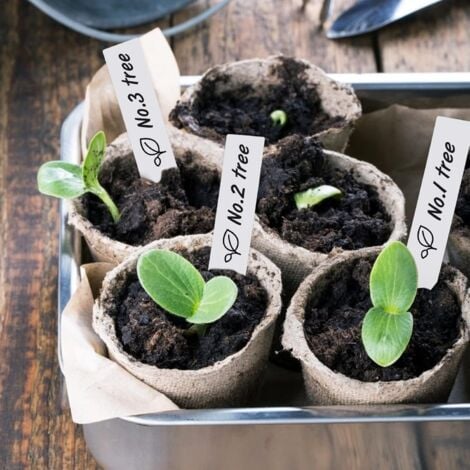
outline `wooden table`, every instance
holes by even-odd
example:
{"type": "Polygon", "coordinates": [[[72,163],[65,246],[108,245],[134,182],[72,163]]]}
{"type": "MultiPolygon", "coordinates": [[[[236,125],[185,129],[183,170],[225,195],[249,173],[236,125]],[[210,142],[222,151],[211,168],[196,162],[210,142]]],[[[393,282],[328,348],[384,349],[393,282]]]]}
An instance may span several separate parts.
{"type": "MultiPolygon", "coordinates": [[[[59,158],[59,130],[63,119],[83,97],[86,84],[102,63],[102,44],[66,30],[22,0],[1,1],[0,13],[0,375],[0,469],[94,469],[96,465],[86,449],[80,428],[72,423],[64,401],[61,378],[56,357],[56,325],[58,205],[56,200],[39,195],[36,188],[36,170],[42,162],[59,158]]],[[[300,11],[301,0],[233,0],[229,7],[194,32],[171,41],[183,74],[198,74],[216,63],[282,52],[308,59],[330,72],[385,72],[470,71],[470,5],[467,0],[448,2],[413,19],[366,37],[335,42],[326,39],[318,24],[320,0],[311,0],[304,12],[300,11]]],[[[427,455],[416,455],[412,462],[397,463],[386,468],[462,469],[469,464],[468,437],[460,435],[457,424],[451,440],[434,439],[435,449],[427,455]],[[456,446],[455,458],[450,461],[438,451],[443,446],[456,446]]],[[[172,25],[216,0],[198,2],[195,6],[171,19],[172,25]]],[[[334,17],[353,0],[337,1],[334,17]]],[[[345,468],[357,468],[353,457],[345,461],[345,468]]],[[[384,449],[384,462],[394,462],[393,456],[384,449]]]]}

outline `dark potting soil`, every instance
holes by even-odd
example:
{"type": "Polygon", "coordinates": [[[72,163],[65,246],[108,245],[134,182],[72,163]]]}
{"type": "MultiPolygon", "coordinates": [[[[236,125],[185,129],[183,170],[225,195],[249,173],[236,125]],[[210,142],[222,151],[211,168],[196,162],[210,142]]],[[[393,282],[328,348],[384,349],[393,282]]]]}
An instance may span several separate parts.
{"type": "Polygon", "coordinates": [[[185,164],[176,169],[164,170],[160,183],[155,183],[140,177],[135,161],[131,158],[121,158],[115,164],[102,167],[99,177],[100,183],[106,189],[121,212],[121,219],[115,224],[105,206],[95,195],[87,194],[82,198],[87,218],[101,231],[113,239],[132,245],[142,245],[157,239],[168,238],[175,236],[210,232],[214,226],[219,184],[219,176],[217,172],[191,164],[191,154],[185,155],[185,164]]]}
{"type": "Polygon", "coordinates": [[[445,282],[452,279],[453,271],[445,264],[439,280],[432,290],[420,289],[411,310],[414,320],[414,327],[411,340],[403,356],[392,366],[385,368],[376,365],[367,355],[361,341],[361,327],[364,316],[371,306],[369,290],[369,276],[371,269],[371,262],[360,259],[355,265],[335,273],[331,285],[334,289],[334,296],[327,287],[314,304],[307,307],[304,329],[309,346],[319,360],[331,369],[352,378],[367,382],[403,380],[414,378],[435,366],[453,345],[458,337],[461,319],[460,303],[445,282]]]}
{"type": "Polygon", "coordinates": [[[332,167],[319,144],[312,138],[303,139],[289,137],[280,143],[277,153],[263,160],[258,198],[257,211],[262,223],[275,230],[285,240],[312,251],[327,253],[336,247],[349,250],[384,244],[392,232],[390,218],[383,207],[375,189],[356,181],[353,174],[338,170],[332,167]],[[324,184],[332,185],[340,189],[344,195],[339,199],[330,198],[311,208],[298,210],[295,205],[294,194],[324,184]]]}
{"type": "Polygon", "coordinates": [[[470,228],[470,167],[470,157],[467,161],[467,169],[465,170],[459,194],[457,202],[455,222],[459,225],[462,225],[470,228]]]}
{"type": "Polygon", "coordinates": [[[292,58],[280,58],[279,62],[273,66],[273,72],[280,80],[279,84],[266,85],[260,95],[260,90],[248,84],[221,92],[217,90],[218,85],[230,82],[230,77],[219,72],[206,75],[202,81],[199,94],[191,106],[186,103],[178,103],[169,116],[175,127],[185,128],[187,119],[194,120],[198,126],[211,128],[220,135],[220,140],[224,139],[227,133],[264,136],[267,143],[273,143],[286,136],[294,134],[311,135],[332,127],[340,127],[344,122],[344,118],[337,116],[330,116],[323,110],[321,101],[316,89],[308,84],[305,73],[307,66],[303,63],[292,58]],[[283,110],[287,115],[287,123],[282,127],[273,124],[269,115],[276,110],[283,110]]]}
{"type": "Polygon", "coordinates": [[[237,284],[239,291],[238,297],[234,305],[221,319],[209,325],[204,335],[200,337],[196,334],[188,335],[187,331],[190,326],[184,319],[169,314],[155,304],[141,286],[136,275],[128,279],[128,283],[116,305],[116,310],[111,314],[114,318],[118,337],[122,343],[125,351],[141,362],[167,369],[199,369],[213,364],[224,359],[242,349],[248,342],[255,328],[263,318],[267,307],[267,293],[254,275],[242,276],[231,271],[207,270],[209,259],[209,248],[204,248],[196,252],[184,256],[198,268],[206,281],[217,275],[224,275],[229,277],[237,284]]]}

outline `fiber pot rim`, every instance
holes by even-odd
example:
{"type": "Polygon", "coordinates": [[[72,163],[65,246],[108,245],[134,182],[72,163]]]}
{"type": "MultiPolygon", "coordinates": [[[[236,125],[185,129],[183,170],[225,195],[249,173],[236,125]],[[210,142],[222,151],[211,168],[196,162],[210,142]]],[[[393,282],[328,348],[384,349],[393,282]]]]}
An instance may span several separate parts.
{"type": "MultiPolygon", "coordinates": [[[[468,277],[470,276],[470,228],[462,223],[460,224],[455,224],[451,230],[447,246],[447,250],[451,264],[461,271],[468,277]]],[[[455,223],[455,216],[454,221],[455,223]]]]}
{"type": "MultiPolygon", "coordinates": [[[[259,243],[272,236],[270,242],[280,250],[287,251],[287,255],[300,258],[310,263],[316,263],[324,260],[336,253],[353,253],[384,246],[386,242],[404,239],[407,233],[405,210],[405,199],[403,193],[393,180],[371,163],[353,158],[341,153],[329,150],[323,150],[335,168],[340,168],[355,172],[354,178],[376,190],[379,196],[380,200],[391,220],[392,229],[388,238],[384,244],[359,248],[354,250],[335,248],[329,253],[324,253],[312,251],[283,239],[276,230],[261,223],[254,227],[254,233],[259,243]],[[387,199],[383,198],[383,193],[388,195],[387,199]],[[338,166],[338,163],[344,164],[338,166]]],[[[265,154],[263,158],[268,158],[276,153],[276,150],[265,154]]]]}
{"type": "Polygon", "coordinates": [[[196,251],[205,247],[211,246],[212,235],[198,235],[181,236],[166,240],[157,240],[135,251],[125,260],[106,274],[100,294],[93,307],[93,328],[109,349],[116,349],[127,366],[137,367],[145,374],[158,372],[169,378],[182,377],[200,379],[202,373],[214,373],[224,368],[236,360],[243,354],[255,337],[273,325],[279,314],[282,306],[281,299],[282,284],[280,270],[265,256],[253,249],[250,249],[248,271],[257,277],[266,291],[268,301],[263,318],[254,329],[248,342],[241,350],[209,366],[192,370],[168,369],[143,363],[139,361],[125,351],[117,336],[113,318],[107,312],[110,304],[114,304],[114,292],[120,288],[129,274],[135,271],[139,255],[152,249],[163,248],[178,252],[187,250],[196,251]],[[259,276],[262,272],[266,276],[259,276]]]}
{"type": "MultiPolygon", "coordinates": [[[[329,135],[339,134],[343,131],[353,127],[362,114],[362,107],[351,85],[338,82],[327,76],[321,68],[304,59],[279,54],[263,58],[246,59],[213,66],[204,73],[199,81],[185,90],[178,101],[177,105],[185,103],[192,106],[195,98],[202,88],[202,83],[208,76],[226,73],[232,76],[241,71],[247,70],[247,78],[252,78],[251,69],[258,68],[261,72],[259,83],[265,84],[274,83],[270,79],[270,68],[285,58],[292,59],[307,66],[306,72],[308,76],[318,93],[323,111],[330,117],[339,116],[345,120],[340,125],[333,126],[318,132],[313,132],[311,135],[321,139],[329,135]]],[[[176,127],[170,118],[170,126],[180,132],[186,133],[203,139],[207,139],[220,144],[223,140],[224,136],[207,126],[201,126],[189,115],[182,121],[178,118],[183,125],[181,129],[176,127]]],[[[245,83],[253,83],[250,79],[245,83]]],[[[278,141],[270,145],[277,145],[278,141]]]]}
{"type": "MultiPolygon", "coordinates": [[[[90,247],[99,257],[110,258],[118,262],[145,245],[132,245],[114,239],[100,230],[86,217],[84,206],[80,198],[68,200],[68,223],[80,232],[85,238],[90,247]]],[[[205,155],[200,147],[188,149],[180,143],[177,137],[172,141],[175,154],[185,155],[188,151],[197,156],[199,162],[208,168],[212,169],[220,174],[221,169],[215,162],[213,155],[217,155],[217,150],[213,149],[209,149],[205,155]]],[[[128,137],[127,133],[123,133],[112,142],[106,149],[105,159],[108,160],[122,158],[133,158],[133,152],[128,137]]],[[[168,238],[163,238],[159,240],[168,240],[168,238]]]]}
{"type": "MultiPolygon", "coordinates": [[[[318,359],[307,343],[304,330],[305,308],[311,298],[317,283],[321,281],[334,269],[357,260],[362,257],[372,258],[377,256],[381,252],[380,247],[356,252],[343,253],[331,257],[317,267],[302,283],[293,297],[287,310],[282,339],[283,348],[291,351],[294,356],[301,361],[302,365],[322,371],[316,379],[324,385],[328,380],[336,382],[336,385],[346,387],[360,387],[364,395],[368,393],[376,393],[378,389],[382,391],[395,390],[398,384],[411,386],[421,384],[449,363],[456,349],[465,345],[469,340],[470,293],[467,284],[467,279],[456,267],[450,266],[457,276],[448,285],[457,297],[460,304],[461,314],[461,321],[458,337],[443,357],[434,367],[423,372],[417,377],[392,381],[385,381],[367,382],[352,378],[331,369],[318,359]]],[[[328,286],[327,282],[322,290],[328,286]]]]}

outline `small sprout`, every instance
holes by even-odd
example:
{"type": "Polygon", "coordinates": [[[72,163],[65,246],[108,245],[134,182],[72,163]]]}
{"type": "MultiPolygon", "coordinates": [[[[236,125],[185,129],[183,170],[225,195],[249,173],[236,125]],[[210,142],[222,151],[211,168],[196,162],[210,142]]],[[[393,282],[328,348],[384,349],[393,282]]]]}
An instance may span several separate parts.
{"type": "Polygon", "coordinates": [[[334,197],[338,198],[342,196],[342,192],[337,188],[333,186],[327,185],[323,185],[318,187],[309,189],[305,191],[294,194],[294,199],[298,210],[305,209],[316,205],[326,199],[334,197]]]}
{"type": "Polygon", "coordinates": [[[215,276],[206,283],[198,270],[188,261],[183,257],[173,252],[164,250],[152,250],[140,255],[137,265],[137,273],[140,284],[151,298],[162,308],[171,314],[185,318],[187,322],[193,324],[192,330],[199,334],[203,334],[205,330],[205,325],[212,323],[219,319],[233,306],[238,294],[238,289],[235,283],[229,278],[225,276],[215,276]]]}
{"type": "Polygon", "coordinates": [[[50,196],[66,199],[71,199],[79,197],[88,192],[96,195],[107,207],[114,221],[118,222],[120,218],[120,214],[118,209],[107,192],[100,184],[98,180],[98,176],[105,152],[106,146],[106,139],[104,134],[101,130],[92,138],[84,161],[81,166],[75,164],[59,161],[53,161],[43,164],[39,169],[37,177],[38,188],[41,193],[50,196]]]}
{"type": "Polygon", "coordinates": [[[370,293],[373,306],[366,314],[363,322],[361,335],[363,344],[368,355],[375,363],[382,367],[386,367],[392,365],[401,357],[408,345],[411,338],[413,327],[413,318],[409,310],[417,294],[418,282],[418,273],[413,255],[403,243],[396,241],[387,245],[378,256],[375,262],[370,275],[370,293]]]}
{"type": "Polygon", "coordinates": [[[270,115],[270,117],[274,126],[284,127],[287,122],[287,115],[285,111],[281,110],[274,110],[270,115]]]}

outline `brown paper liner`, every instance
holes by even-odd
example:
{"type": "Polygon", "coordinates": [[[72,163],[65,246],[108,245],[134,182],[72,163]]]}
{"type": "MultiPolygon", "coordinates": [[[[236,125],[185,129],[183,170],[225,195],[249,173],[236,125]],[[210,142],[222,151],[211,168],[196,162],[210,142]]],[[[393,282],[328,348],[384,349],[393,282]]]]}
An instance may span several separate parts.
{"type": "Polygon", "coordinates": [[[179,409],[170,399],[137,379],[123,368],[108,358],[105,345],[92,329],[92,314],[94,298],[99,292],[105,274],[112,269],[114,265],[103,263],[96,263],[81,266],[81,283],[64,310],[61,319],[61,332],[59,346],[62,353],[64,374],[73,421],[80,424],[89,423],[121,417],[179,409]]]}
{"type": "Polygon", "coordinates": [[[307,394],[312,404],[321,405],[378,404],[421,403],[441,403],[446,401],[455,380],[460,362],[469,340],[470,299],[467,289],[467,279],[457,270],[455,279],[449,284],[462,306],[462,321],[459,336],[454,345],[436,366],[413,379],[388,382],[363,382],[333,371],[321,362],[308,346],[304,331],[305,307],[326,289],[330,288],[331,276],[342,267],[363,257],[374,259],[381,250],[376,248],[361,252],[344,253],[325,262],[305,279],[292,299],[287,312],[282,343],[285,348],[292,351],[293,355],[300,360],[307,394]]]}
{"type": "MultiPolygon", "coordinates": [[[[285,291],[288,295],[292,295],[302,280],[319,264],[328,258],[328,254],[313,252],[299,246],[294,245],[282,239],[274,230],[257,224],[254,228],[253,233],[252,246],[267,256],[281,269],[285,291]]],[[[388,241],[405,239],[407,231],[405,220],[405,203],[403,194],[396,184],[389,177],[378,170],[375,166],[332,151],[325,151],[328,159],[334,167],[342,169],[348,172],[352,172],[357,180],[368,185],[376,190],[386,211],[390,215],[392,230],[388,241]]],[[[265,158],[270,158],[268,154],[265,158]]],[[[336,254],[340,250],[335,250],[336,254]]],[[[275,153],[274,149],[271,154],[275,153]]]]}
{"type": "MultiPolygon", "coordinates": [[[[113,239],[103,233],[90,222],[86,217],[85,211],[80,199],[69,200],[69,211],[68,222],[83,235],[94,259],[98,261],[115,263],[119,263],[136,250],[140,246],[133,246],[113,239]]],[[[173,139],[172,145],[178,165],[184,165],[186,168],[192,165],[213,170],[220,171],[218,166],[210,156],[203,155],[200,149],[195,148],[188,150],[180,145],[177,139],[173,139]],[[190,151],[191,158],[187,158],[190,151]]],[[[113,165],[118,165],[122,159],[134,158],[133,153],[127,138],[127,134],[123,134],[107,147],[105,160],[103,164],[103,168],[113,165]]],[[[218,152],[216,148],[210,154],[214,159],[217,158],[218,152]]]]}
{"type": "Polygon", "coordinates": [[[280,296],[282,288],[280,272],[276,266],[255,250],[251,250],[248,265],[248,271],[256,276],[267,292],[268,304],[265,315],[254,331],[247,345],[238,352],[215,364],[198,370],[163,369],[140,362],[125,352],[116,335],[114,321],[107,312],[114,305],[118,293],[125,283],[127,276],[135,271],[138,258],[141,253],[154,248],[170,250],[183,253],[192,252],[211,245],[211,235],[195,235],[154,242],[135,253],[106,276],[100,297],[94,308],[93,327],[106,345],[111,358],[140,380],[163,393],[180,406],[186,408],[202,408],[244,405],[258,388],[263,371],[267,363],[275,322],[281,310],[281,300],[280,296]]]}
{"type": "MultiPolygon", "coordinates": [[[[344,123],[338,127],[332,127],[323,131],[311,134],[320,140],[326,148],[343,152],[355,123],[361,114],[361,106],[351,86],[339,83],[331,79],[319,68],[303,60],[295,59],[307,66],[306,73],[306,82],[318,91],[324,111],[331,117],[343,117],[344,123]]],[[[252,85],[261,94],[265,87],[279,82],[280,78],[275,74],[275,68],[281,64],[282,56],[274,56],[266,59],[254,59],[241,61],[213,67],[204,74],[203,79],[207,77],[213,79],[219,75],[226,75],[230,76],[230,81],[221,81],[217,85],[221,91],[240,87],[246,84],[252,85]]],[[[183,126],[181,130],[175,128],[175,133],[180,133],[183,139],[187,139],[190,146],[199,141],[213,141],[223,145],[226,135],[221,135],[209,127],[201,126],[194,119],[190,113],[178,115],[179,124],[183,126]]],[[[183,93],[179,103],[185,103],[191,108],[201,89],[201,80],[183,93]]]]}

